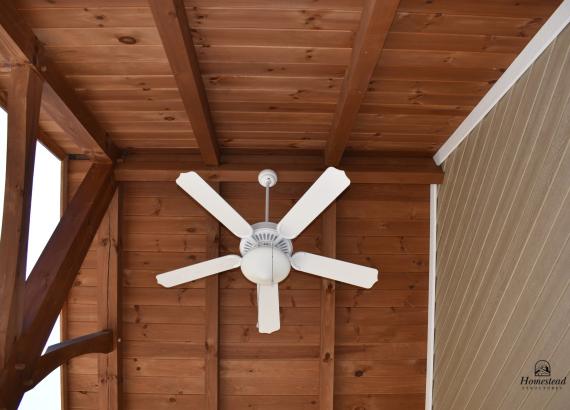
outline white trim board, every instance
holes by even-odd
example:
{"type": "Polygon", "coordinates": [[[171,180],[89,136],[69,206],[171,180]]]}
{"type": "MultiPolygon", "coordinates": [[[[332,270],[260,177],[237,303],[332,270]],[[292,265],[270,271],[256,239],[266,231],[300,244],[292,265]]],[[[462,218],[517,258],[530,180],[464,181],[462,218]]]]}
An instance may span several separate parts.
{"type": "Polygon", "coordinates": [[[428,324],[427,347],[426,380],[425,410],[432,410],[433,403],[433,399],[432,395],[433,391],[434,371],[434,350],[435,328],[435,306],[436,284],[436,254],[437,248],[436,244],[437,232],[437,202],[438,184],[430,184],[430,215],[429,248],[429,269],[428,302],[428,324]]]}
{"type": "Polygon", "coordinates": [[[446,159],[461,143],[477,125],[510,89],[542,53],[556,38],[560,33],[570,22],[570,0],[564,0],[562,3],[531,40],[503,74],[477,105],[436,153],[433,158],[437,165],[441,165],[446,159]]]}

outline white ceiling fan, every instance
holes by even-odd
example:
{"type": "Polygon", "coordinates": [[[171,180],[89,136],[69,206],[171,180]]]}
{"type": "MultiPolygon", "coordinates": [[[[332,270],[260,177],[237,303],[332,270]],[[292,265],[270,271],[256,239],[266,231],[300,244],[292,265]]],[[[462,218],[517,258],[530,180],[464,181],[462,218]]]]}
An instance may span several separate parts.
{"type": "Polygon", "coordinates": [[[240,255],[227,255],[157,275],[157,282],[167,288],[240,267],[245,278],[257,284],[258,330],[262,333],[272,333],[280,328],[278,283],[284,280],[289,274],[291,267],[299,271],[350,284],[369,289],[377,280],[378,274],[377,269],[304,252],[293,253],[292,241],[351,184],[345,172],[330,166],[313,184],[281,220],[278,224],[269,222],[269,189],[277,183],[277,174],[271,170],[260,171],[258,181],[266,190],[265,221],[251,225],[240,215],[207,183],[195,172],[182,173],[176,180],[177,184],[235,235],[241,239],[240,246],[240,255]]]}

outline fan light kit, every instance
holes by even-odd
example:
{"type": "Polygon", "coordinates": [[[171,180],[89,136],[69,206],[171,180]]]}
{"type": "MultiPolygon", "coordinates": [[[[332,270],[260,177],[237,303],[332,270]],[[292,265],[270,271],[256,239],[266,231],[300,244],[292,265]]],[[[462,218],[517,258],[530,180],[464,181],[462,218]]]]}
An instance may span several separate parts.
{"type": "Polygon", "coordinates": [[[315,182],[281,220],[278,224],[269,221],[269,190],[277,183],[278,177],[275,171],[267,169],[260,172],[258,181],[266,190],[265,221],[251,225],[238,213],[207,183],[195,172],[182,173],[176,180],[178,185],[236,236],[240,238],[240,255],[227,255],[157,275],[158,283],[166,287],[171,287],[240,267],[242,272],[246,278],[257,285],[258,329],[260,333],[272,333],[280,328],[278,284],[287,278],[292,267],[299,271],[369,289],[377,281],[378,273],[377,269],[304,252],[293,253],[292,240],[298,236],[351,184],[345,172],[330,166],[315,182]]]}

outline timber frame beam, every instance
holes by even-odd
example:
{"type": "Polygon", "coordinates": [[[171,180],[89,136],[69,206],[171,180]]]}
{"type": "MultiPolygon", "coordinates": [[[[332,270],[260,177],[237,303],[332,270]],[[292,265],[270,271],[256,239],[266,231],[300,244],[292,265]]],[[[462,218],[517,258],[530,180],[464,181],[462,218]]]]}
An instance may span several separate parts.
{"type": "MultiPolygon", "coordinates": [[[[191,170],[198,172],[203,178],[211,182],[249,182],[256,181],[260,170],[266,168],[276,168],[279,173],[279,180],[283,182],[297,182],[312,183],[325,169],[322,163],[322,156],[224,156],[222,165],[215,167],[204,166],[200,157],[193,155],[156,155],[134,154],[123,159],[115,165],[115,177],[117,181],[175,181],[179,174],[191,170]]],[[[346,157],[341,165],[353,183],[388,183],[411,184],[430,184],[443,182],[443,171],[429,158],[421,158],[373,157],[346,157]]]]}
{"type": "Polygon", "coordinates": [[[26,381],[26,390],[32,389],[50,373],[58,367],[75,357],[86,354],[93,353],[110,353],[113,349],[113,332],[107,329],[61,342],[49,347],[46,351],[38,360],[31,378],[26,381]]]}
{"type": "Polygon", "coordinates": [[[330,135],[325,148],[325,164],[335,166],[340,163],[358,114],[359,110],[373,73],[381,55],[385,40],[396,13],[400,0],[365,0],[359,29],[356,35],[349,65],[346,71],[331,129],[330,135]]]}
{"type": "Polygon", "coordinates": [[[0,367],[4,365],[14,350],[22,329],[25,280],[33,178],[36,141],[42,89],[42,81],[30,66],[21,66],[12,71],[8,123],[7,152],[4,208],[0,249],[0,367]]]}
{"type": "Polygon", "coordinates": [[[218,165],[220,161],[220,155],[205,91],[195,50],[183,0],[148,0],[169,62],[180,92],[186,112],[192,126],[195,138],[205,165],[218,165]]]}
{"type": "Polygon", "coordinates": [[[118,157],[119,151],[109,139],[107,133],[51,61],[46,57],[41,43],[19,14],[10,1],[2,1],[0,5],[0,43],[6,47],[13,58],[12,65],[16,66],[24,64],[32,65],[44,82],[42,106],[50,116],[69,136],[73,138],[84,154],[99,162],[112,162],[118,157]]]}
{"type": "MultiPolygon", "coordinates": [[[[21,332],[0,373],[0,409],[16,409],[27,387],[34,384],[34,376],[45,344],[68,295],[70,289],[115,191],[115,182],[113,178],[113,168],[111,164],[93,164],[70,203],[28,278],[25,282],[23,311],[19,313],[23,318],[21,332]]],[[[5,243],[13,238],[3,238],[5,243]]]]}

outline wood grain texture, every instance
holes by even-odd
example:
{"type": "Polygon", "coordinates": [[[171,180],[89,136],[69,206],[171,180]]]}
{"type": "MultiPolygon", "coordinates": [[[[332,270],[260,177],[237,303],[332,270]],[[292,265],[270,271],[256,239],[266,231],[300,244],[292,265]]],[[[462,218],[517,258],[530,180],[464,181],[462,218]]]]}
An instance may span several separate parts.
{"type": "Polygon", "coordinates": [[[84,149],[86,154],[90,155],[99,160],[108,162],[115,159],[117,151],[105,132],[81,100],[77,96],[58,69],[45,54],[43,47],[23,18],[10,2],[3,2],[1,8],[0,33],[2,44],[9,52],[8,60],[12,63],[29,63],[35,66],[40,76],[45,80],[42,103],[44,108],[57,123],[84,149]]]}
{"type": "MultiPolygon", "coordinates": [[[[334,407],[334,392],[335,356],[335,298],[336,290],[335,281],[327,279],[321,279],[321,318],[319,379],[319,405],[321,410],[332,410],[334,407]]],[[[336,258],[337,239],[336,218],[337,220],[336,203],[334,203],[323,213],[322,220],[322,254],[327,257],[336,258]]]]}
{"type": "Polygon", "coordinates": [[[0,366],[4,367],[13,351],[22,330],[25,303],[24,296],[31,202],[37,131],[42,89],[42,81],[28,64],[14,69],[10,77],[11,82],[8,117],[5,188],[4,193],[4,204],[0,250],[1,272],[2,276],[0,288],[0,366]]]}
{"type": "Polygon", "coordinates": [[[565,377],[569,370],[566,327],[569,301],[568,278],[561,273],[568,262],[569,217],[568,204],[570,163],[568,159],[570,90],[568,75],[570,68],[570,32],[567,28],[529,69],[444,165],[449,179],[443,184],[438,209],[438,270],[435,354],[434,406],[442,408],[508,407],[553,409],[560,405],[560,392],[522,390],[520,380],[525,376],[534,377],[534,363],[542,359],[549,360],[553,367],[552,377],[565,377]]]}
{"type": "Polygon", "coordinates": [[[108,354],[113,350],[113,332],[108,329],[64,341],[48,347],[46,351],[38,360],[35,367],[32,379],[33,385],[26,387],[32,388],[44,379],[47,375],[67,361],[79,356],[93,353],[108,354]]]}
{"type": "Polygon", "coordinates": [[[110,166],[104,165],[93,165],[71,202],[36,265],[32,271],[26,284],[26,290],[27,300],[34,300],[38,303],[29,306],[24,319],[25,331],[23,335],[26,339],[25,350],[29,355],[41,351],[62,305],[68,290],[71,286],[76,273],[87,251],[99,223],[112,196],[115,186],[112,178],[110,166]]]}
{"type": "MultiPolygon", "coordinates": [[[[348,409],[354,406],[418,408],[423,401],[425,362],[425,326],[427,319],[427,242],[428,220],[416,219],[428,200],[427,186],[418,185],[377,184],[353,184],[341,198],[337,206],[337,252],[339,258],[355,262],[378,265],[382,271],[381,279],[372,290],[360,291],[349,285],[338,284],[334,324],[335,336],[334,397],[335,406],[348,409]],[[406,393],[394,380],[406,377],[406,393]]],[[[206,213],[172,182],[139,182],[122,183],[123,207],[121,213],[123,237],[123,367],[125,382],[123,396],[125,408],[168,408],[174,406],[207,408],[208,352],[204,343],[211,326],[208,317],[208,282],[201,280],[171,289],[159,288],[154,277],[158,273],[207,259],[211,242],[206,213]]],[[[219,275],[219,409],[261,407],[318,409],[320,404],[321,327],[324,319],[330,324],[328,317],[321,318],[321,279],[294,271],[280,287],[282,330],[270,335],[261,335],[256,330],[257,312],[254,286],[236,270],[219,275]]],[[[69,296],[69,333],[73,335],[96,329],[97,307],[97,255],[88,253],[69,296]]],[[[96,397],[100,388],[95,376],[97,372],[97,358],[72,359],[67,376],[70,407],[90,407],[87,397],[96,397]]],[[[263,218],[263,189],[253,180],[246,182],[223,182],[220,188],[223,197],[252,223],[263,218]]],[[[270,218],[277,222],[313,181],[301,182],[281,182],[273,189],[270,218]]],[[[323,220],[319,218],[295,242],[295,249],[323,253],[323,220]]],[[[219,237],[220,255],[236,252],[240,242],[222,227],[219,237]]],[[[86,168],[77,161],[70,161],[70,183],[78,184],[86,168]]]]}
{"type": "MultiPolygon", "coordinates": [[[[231,182],[248,182],[256,179],[260,169],[274,167],[278,164],[279,168],[280,180],[284,182],[300,182],[304,183],[314,181],[324,170],[321,157],[313,156],[293,156],[228,155],[224,157],[224,164],[215,168],[204,167],[196,156],[188,155],[133,155],[128,157],[115,168],[115,176],[118,181],[174,181],[180,173],[193,169],[208,181],[231,182]]],[[[420,184],[439,183],[444,179],[440,168],[436,166],[431,158],[409,158],[403,159],[391,157],[386,157],[381,159],[372,157],[351,157],[344,160],[342,166],[353,183],[375,184],[380,183],[409,184],[420,184]]]]}
{"type": "Polygon", "coordinates": [[[104,355],[99,355],[97,368],[98,372],[99,390],[98,404],[100,409],[117,410],[122,408],[122,331],[122,281],[120,261],[121,248],[120,227],[120,192],[117,188],[110,202],[106,213],[102,220],[96,237],[97,249],[97,273],[98,307],[97,318],[99,327],[112,330],[112,350],[104,355]]]}
{"type": "MultiPolygon", "coordinates": [[[[221,192],[251,223],[262,218],[262,193],[255,182],[259,169],[268,166],[281,173],[272,201],[271,219],[277,221],[322,171],[322,158],[363,12],[362,3],[351,0],[326,1],[200,0],[185,5],[192,46],[185,50],[195,54],[221,152],[219,170],[202,165],[195,123],[189,116],[153,14],[145,0],[68,0],[19,0],[14,2],[22,19],[44,45],[45,56],[56,66],[79,103],[86,107],[112,143],[129,154],[116,170],[125,192],[120,227],[124,235],[122,293],[124,407],[138,409],[207,408],[209,355],[204,342],[211,333],[210,286],[206,279],[168,290],[157,287],[155,274],[209,258],[211,234],[205,212],[172,183],[179,172],[197,168],[210,182],[222,182],[221,192]]],[[[380,280],[372,290],[361,291],[344,284],[336,284],[334,406],[340,409],[423,408],[426,346],[428,195],[425,183],[442,183],[442,173],[428,158],[472,109],[561,1],[444,1],[402,0],[359,104],[340,167],[346,168],[353,183],[337,204],[337,257],[381,268],[380,280]]],[[[219,276],[219,407],[223,409],[315,409],[319,407],[319,371],[321,352],[321,280],[294,271],[281,287],[281,332],[267,336],[256,333],[255,291],[237,269],[219,276]]],[[[99,297],[97,244],[90,245],[68,297],[66,332],[71,337],[98,330],[99,297]]],[[[72,359],[66,372],[69,408],[96,408],[100,390],[97,356],[72,359]]],[[[477,159],[478,146],[473,145],[463,155],[467,163],[455,162],[455,172],[478,177],[443,190],[444,198],[464,194],[497,174],[477,174],[490,162],[477,159]]],[[[81,135],[81,127],[68,125],[41,113],[41,127],[66,153],[91,153],[70,144],[66,132],[81,135]]],[[[482,136],[497,128],[515,135],[523,132],[524,115],[532,112],[524,103],[510,103],[510,109],[521,110],[515,121],[495,114],[493,125],[480,131],[482,136]]],[[[295,249],[321,253],[325,245],[320,218],[295,243],[295,249]]],[[[470,203],[485,204],[485,190],[442,218],[442,226],[454,226],[471,210],[470,203]]],[[[486,143],[482,151],[505,154],[505,163],[511,165],[515,155],[506,155],[512,137],[486,143]]],[[[69,171],[70,193],[76,190],[86,171],[85,161],[71,161],[69,171]]],[[[441,284],[453,309],[463,309],[459,287],[443,278],[441,284]]],[[[237,252],[239,242],[221,228],[219,254],[237,252]]],[[[450,234],[441,241],[454,254],[467,252],[472,242],[453,241],[450,234]]],[[[552,320],[542,334],[554,334],[553,343],[565,343],[552,320]]],[[[540,349],[550,348],[556,361],[563,360],[566,349],[545,344],[540,349]]],[[[458,226],[457,234],[476,230],[473,222],[458,226]]],[[[458,366],[457,384],[471,362],[458,366]]],[[[491,322],[484,298],[477,306],[491,322]]],[[[0,92],[6,89],[5,75],[0,74],[0,92]]],[[[531,102],[537,94],[519,92],[531,102]]],[[[445,305],[442,318],[454,318],[445,305]]],[[[536,397],[527,398],[527,406],[535,405],[536,397]]],[[[447,350],[460,352],[452,341],[447,350]]],[[[542,330],[528,327],[529,336],[542,330]]],[[[4,42],[0,40],[0,55],[4,54],[4,42]]],[[[509,174],[507,164],[500,174],[509,174]]]]}
{"type": "Polygon", "coordinates": [[[330,134],[325,151],[325,164],[330,165],[339,165],[345,149],[365,92],[368,88],[371,77],[380,57],[389,30],[400,2],[399,0],[366,0],[364,4],[359,27],[352,50],[351,60],[346,72],[332,125],[330,134]]]}
{"type": "MultiPolygon", "coordinates": [[[[206,409],[211,410],[217,410],[219,406],[219,348],[220,326],[219,284],[220,280],[219,275],[213,275],[205,279],[205,310],[204,314],[205,318],[205,344],[206,348],[205,367],[205,391],[206,409]]],[[[205,219],[206,227],[206,258],[210,259],[219,257],[220,241],[220,224],[212,215],[207,215],[205,219]]],[[[212,186],[217,192],[220,192],[220,183],[213,183],[212,186]]]]}
{"type": "MultiPolygon", "coordinates": [[[[63,306],[78,270],[86,254],[102,217],[115,189],[111,166],[104,164],[93,164],[47,244],[27,280],[24,292],[26,300],[35,302],[27,304],[24,312],[22,331],[15,350],[8,359],[8,363],[0,375],[1,394],[0,404],[8,408],[17,408],[27,385],[33,384],[33,374],[36,363],[50,334],[52,328],[63,306]]],[[[68,335],[73,338],[98,329],[82,329],[78,332],[68,325],[68,335]]]]}
{"type": "Polygon", "coordinates": [[[219,151],[206,95],[204,89],[197,57],[194,49],[192,37],[184,6],[184,1],[178,0],[171,0],[167,2],[155,0],[149,0],[149,4],[166,53],[188,116],[192,124],[192,128],[205,164],[210,165],[219,165],[219,151]]]}
{"type": "MultiPolygon", "coordinates": [[[[360,43],[358,33],[372,2],[296,0],[292,2],[269,3],[265,1],[221,2],[200,1],[185,5],[187,23],[181,26],[186,33],[186,51],[195,54],[201,72],[212,123],[221,152],[257,150],[322,153],[331,135],[332,119],[323,125],[309,120],[315,114],[334,114],[340,100],[343,80],[360,43]],[[230,111],[254,120],[236,122],[230,111]],[[277,112],[288,113],[289,120],[280,120],[272,115],[277,112]]],[[[358,79],[362,93],[359,104],[348,104],[358,114],[342,124],[352,124],[351,132],[341,134],[346,152],[370,152],[394,155],[431,156],[498,78],[561,2],[557,0],[493,1],[475,4],[466,0],[428,2],[412,0],[399,2],[392,24],[386,23],[382,54],[371,67],[373,77],[358,79]],[[438,125],[417,124],[405,116],[413,111],[440,120],[438,125]],[[386,106],[397,119],[395,124],[385,124],[386,106]],[[398,89],[390,82],[404,81],[398,89]]],[[[105,1],[58,2],[50,5],[40,1],[17,0],[15,4],[23,22],[31,28],[42,43],[45,56],[55,64],[71,86],[108,133],[113,143],[122,150],[159,149],[198,151],[201,132],[193,133],[197,121],[188,121],[185,108],[189,93],[180,93],[170,60],[148,2],[135,0],[124,3],[105,1]]],[[[55,139],[69,154],[82,152],[61,130],[55,139]]],[[[381,43],[372,41],[370,57],[379,52],[381,43]]],[[[380,16],[370,21],[380,24],[388,14],[384,7],[380,16]]],[[[179,25],[172,24],[166,27],[173,32],[179,25]]],[[[180,61],[187,53],[173,55],[180,61]]],[[[194,99],[191,106],[197,106],[199,99],[194,99]]]]}

